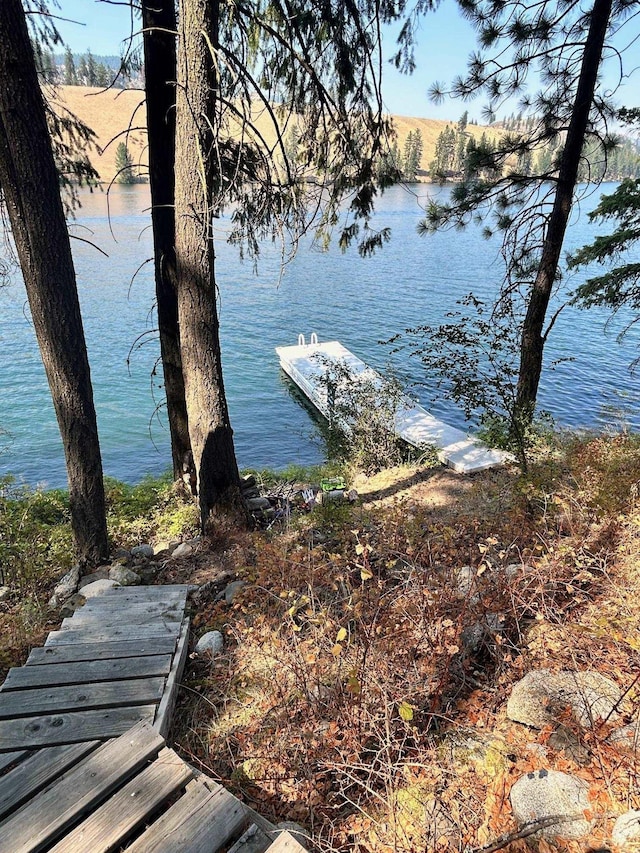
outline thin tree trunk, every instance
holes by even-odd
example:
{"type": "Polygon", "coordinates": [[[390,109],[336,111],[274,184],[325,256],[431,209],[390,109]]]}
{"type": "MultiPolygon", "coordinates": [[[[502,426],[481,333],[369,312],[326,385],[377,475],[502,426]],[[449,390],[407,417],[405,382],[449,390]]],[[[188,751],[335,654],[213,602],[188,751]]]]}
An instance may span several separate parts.
{"type": "Polygon", "coordinates": [[[175,0],[142,0],[142,10],[148,140],[149,172],[152,207],[156,294],[160,343],[171,445],[174,479],[181,479],[185,474],[190,475],[193,465],[189,435],[179,336],[177,300],[175,289],[175,220],[174,197],[176,68],[176,27],[175,0]]]}
{"type": "Polygon", "coordinates": [[[94,564],[106,557],[108,552],[102,468],[90,374],[71,252],[44,107],[24,13],[20,0],[1,0],[0,5],[0,182],[6,202],[16,247],[21,265],[36,334],[49,384],[64,447],[68,477],[73,531],[80,558],[94,564]]]}
{"type": "Polygon", "coordinates": [[[214,272],[214,249],[212,237],[212,206],[218,174],[215,139],[216,127],[216,76],[214,58],[211,53],[218,43],[218,20],[219,4],[210,0],[183,0],[180,11],[178,50],[177,122],[176,135],[176,230],[177,290],[182,358],[190,436],[197,477],[199,501],[203,526],[214,505],[238,506],[239,501],[239,477],[223,382],[214,272]]]}
{"type": "Polygon", "coordinates": [[[540,264],[530,297],[522,332],[520,365],[516,401],[516,411],[524,422],[530,422],[533,416],[542,367],[545,338],[543,331],[546,313],[556,276],[566,229],[572,206],[578,171],[601,61],[604,41],[612,10],[612,0],[594,0],[589,29],[582,60],[581,70],[566,140],[560,162],[556,193],[545,236],[540,264]]]}

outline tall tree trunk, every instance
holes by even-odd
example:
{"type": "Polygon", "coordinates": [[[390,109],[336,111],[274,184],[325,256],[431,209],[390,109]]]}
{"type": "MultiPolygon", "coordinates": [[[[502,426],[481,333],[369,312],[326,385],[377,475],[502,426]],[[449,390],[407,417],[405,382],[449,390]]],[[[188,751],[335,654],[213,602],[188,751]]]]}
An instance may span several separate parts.
{"type": "Polygon", "coordinates": [[[214,251],[212,225],[213,210],[212,205],[219,172],[216,156],[216,80],[215,60],[211,53],[218,43],[218,25],[219,3],[213,0],[183,0],[179,17],[176,149],[176,229],[177,293],[182,359],[191,445],[195,464],[202,525],[215,504],[236,505],[239,499],[239,477],[223,382],[214,272],[214,251]]]}
{"type": "Polygon", "coordinates": [[[539,268],[530,296],[522,332],[520,365],[516,401],[516,411],[524,422],[530,422],[533,416],[542,367],[545,338],[543,331],[545,318],[557,271],[568,220],[570,216],[580,160],[585,138],[602,56],[603,46],[612,10],[612,0],[594,0],[589,29],[582,60],[581,70],[566,139],[561,158],[554,203],[547,227],[539,268]]]}
{"type": "Polygon", "coordinates": [[[50,388],[64,447],[69,485],[73,533],[80,558],[93,564],[106,557],[108,552],[102,468],[89,367],[70,246],[44,107],[24,13],[20,0],[1,0],[0,5],[0,181],[23,274],[35,330],[50,388]]]}
{"type": "Polygon", "coordinates": [[[180,347],[176,291],[174,181],[175,155],[176,49],[176,27],[175,0],[142,0],[143,39],[145,67],[145,83],[150,187],[151,191],[157,309],[160,343],[171,445],[174,478],[179,479],[191,471],[193,465],[191,453],[180,347]]]}

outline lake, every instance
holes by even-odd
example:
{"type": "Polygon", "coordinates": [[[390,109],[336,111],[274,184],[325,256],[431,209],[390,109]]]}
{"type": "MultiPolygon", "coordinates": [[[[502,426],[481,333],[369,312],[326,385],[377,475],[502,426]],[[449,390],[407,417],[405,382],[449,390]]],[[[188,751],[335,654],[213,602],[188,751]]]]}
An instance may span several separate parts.
{"type": "MultiPolygon", "coordinates": [[[[321,460],[325,451],[312,419],[296,398],[279,369],[274,347],[296,342],[298,333],[316,332],[321,340],[337,339],[371,365],[383,371],[389,363],[411,382],[424,382],[413,391],[433,413],[456,426],[465,426],[462,414],[406,354],[390,355],[390,348],[379,344],[404,328],[443,321],[458,299],[472,290],[481,297],[493,293],[502,271],[498,242],[484,240],[477,228],[419,238],[415,228],[421,217],[420,201],[449,189],[416,184],[412,188],[395,187],[383,194],[374,225],[392,227],[392,241],[372,258],[362,260],[354,249],[343,255],[335,245],[324,253],[303,242],[295,259],[287,265],[280,281],[279,247],[265,245],[256,275],[251,261],[240,262],[237,250],[220,239],[216,259],[224,372],[239,463],[243,468],[281,468],[292,462],[310,464],[321,460]]],[[[162,392],[153,302],[152,247],[147,186],[117,186],[109,193],[109,218],[105,192],[82,192],[83,206],[71,231],[83,240],[72,241],[90,360],[105,473],[132,483],[170,468],[169,438],[162,412],[162,392]],[[108,254],[107,258],[85,241],[90,240],[108,254]]],[[[567,309],[552,331],[546,350],[546,364],[562,360],[543,374],[538,402],[564,427],[600,426],[610,418],[606,411],[623,406],[634,429],[640,427],[640,379],[628,370],[638,351],[640,336],[634,328],[621,345],[615,340],[624,318],[605,329],[608,312],[567,309]]],[[[22,287],[17,272],[11,284],[0,291],[0,429],[0,471],[33,484],[66,485],[62,446],[22,287]]],[[[592,194],[573,217],[566,244],[567,249],[586,243],[597,230],[585,218],[600,196],[592,194]]],[[[217,224],[222,238],[229,223],[222,219],[217,224]]],[[[574,275],[566,285],[572,289],[583,279],[574,275]]]]}

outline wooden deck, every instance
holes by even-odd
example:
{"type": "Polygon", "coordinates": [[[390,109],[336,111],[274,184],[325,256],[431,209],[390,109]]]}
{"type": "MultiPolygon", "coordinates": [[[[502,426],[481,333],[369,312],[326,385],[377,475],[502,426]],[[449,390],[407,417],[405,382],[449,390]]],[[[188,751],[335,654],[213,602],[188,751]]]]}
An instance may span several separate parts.
{"type": "MultiPolygon", "coordinates": [[[[441,462],[458,472],[468,474],[505,464],[513,459],[510,455],[501,451],[487,448],[476,438],[438,419],[406,395],[396,413],[395,431],[398,436],[408,443],[419,448],[434,446],[441,462]]],[[[382,386],[382,377],[337,341],[329,341],[276,348],[282,369],[302,391],[320,413],[328,419],[331,415],[326,383],[322,381],[333,363],[341,364],[356,381],[360,377],[371,382],[375,388],[378,383],[382,386]]],[[[336,398],[341,394],[338,386],[336,398]]]]}
{"type": "Polygon", "coordinates": [[[187,586],[119,587],[89,601],[47,638],[44,647],[32,650],[25,666],[11,669],[0,691],[0,853],[93,853],[124,850],[142,853],[216,853],[223,848],[233,853],[297,853],[304,849],[288,834],[275,835],[274,828],[220,786],[193,771],[165,742],[186,657],[189,621],[185,616],[187,586]]]}

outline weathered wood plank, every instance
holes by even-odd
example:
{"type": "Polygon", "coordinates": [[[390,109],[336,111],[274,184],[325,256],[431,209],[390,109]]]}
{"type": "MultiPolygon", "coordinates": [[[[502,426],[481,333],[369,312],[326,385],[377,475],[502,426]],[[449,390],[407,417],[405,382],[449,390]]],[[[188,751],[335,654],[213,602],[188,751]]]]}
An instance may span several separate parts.
{"type": "Polygon", "coordinates": [[[176,703],[180,680],[185,666],[188,650],[189,620],[185,619],[183,623],[180,636],[170,672],[167,678],[163,696],[157,709],[154,726],[163,737],[167,738],[173,712],[176,703]]]}
{"type": "Polygon", "coordinates": [[[8,691],[26,688],[120,680],[167,675],[171,669],[172,655],[150,655],[139,658],[125,658],[75,662],[55,665],[45,665],[12,668],[7,675],[0,698],[0,704],[8,691]]]}
{"type": "Polygon", "coordinates": [[[107,853],[122,844],[136,827],[140,825],[159,806],[170,796],[184,786],[192,777],[192,770],[171,750],[165,747],[151,765],[143,770],[49,851],[51,853],[107,853]]]}
{"type": "Polygon", "coordinates": [[[122,596],[113,598],[102,596],[87,599],[85,604],[76,611],[82,613],[92,610],[110,611],[116,608],[131,611],[143,610],[149,612],[161,611],[165,609],[174,610],[183,610],[186,602],[186,595],[176,595],[169,594],[154,598],[139,598],[135,597],[126,601],[122,596]]]}
{"type": "Polygon", "coordinates": [[[268,853],[306,853],[306,848],[301,845],[290,833],[285,831],[280,833],[268,849],[268,853]]]}
{"type": "Polygon", "coordinates": [[[143,611],[132,613],[127,610],[123,612],[118,608],[109,613],[104,611],[76,612],[72,617],[66,618],[62,621],[60,630],[76,630],[80,628],[119,628],[125,625],[133,624],[137,627],[161,625],[178,631],[183,617],[183,611],[173,610],[149,613],[143,611]]]}
{"type": "Polygon", "coordinates": [[[0,694],[0,720],[56,713],[142,704],[158,704],[162,698],[166,678],[161,676],[145,678],[52,687],[42,687],[30,689],[9,691],[5,694],[0,694]]]}
{"type": "Polygon", "coordinates": [[[92,751],[99,745],[98,740],[76,744],[39,749],[14,769],[0,779],[0,821],[13,812],[30,798],[34,796],[48,784],[69,768],[75,765],[86,755],[92,751]]]}
{"type": "Polygon", "coordinates": [[[122,606],[115,603],[105,606],[96,606],[88,604],[76,611],[69,619],[75,619],[86,620],[99,618],[112,623],[119,617],[123,620],[130,620],[138,623],[138,620],[153,618],[167,619],[171,621],[181,620],[184,615],[184,607],[178,605],[174,606],[159,603],[154,605],[147,604],[122,606]]]}
{"type": "MultiPolygon", "coordinates": [[[[100,595],[87,600],[93,603],[109,603],[113,601],[118,601],[123,604],[147,602],[151,603],[162,602],[170,603],[179,602],[185,603],[188,592],[188,585],[166,586],[137,586],[115,587],[100,595]]],[[[82,593],[82,587],[78,592],[82,593]]]]}
{"type": "Polygon", "coordinates": [[[146,643],[139,640],[127,641],[118,641],[60,645],[33,649],[26,663],[27,666],[45,664],[52,664],[120,658],[139,657],[153,655],[173,654],[176,646],[176,641],[173,637],[152,638],[146,643]]]}
{"type": "Polygon", "coordinates": [[[61,645],[78,643],[97,642],[117,640],[124,640],[129,641],[138,640],[145,643],[156,637],[177,637],[178,631],[174,628],[166,628],[161,625],[143,626],[139,628],[134,625],[123,624],[116,628],[104,628],[97,626],[93,629],[86,627],[81,627],[75,630],[57,631],[51,632],[45,642],[45,646],[61,645]]]}
{"type": "Polygon", "coordinates": [[[103,740],[120,736],[139,721],[148,721],[152,723],[156,708],[154,704],[107,709],[67,712],[0,721],[0,751],[18,748],[35,748],[80,742],[90,740],[103,740]]]}
{"type": "Polygon", "coordinates": [[[224,789],[213,793],[197,782],[191,782],[187,788],[187,793],[163,815],[141,836],[127,849],[128,853],[213,853],[237,834],[247,822],[244,806],[240,801],[224,789]]]}
{"type": "Polygon", "coordinates": [[[13,764],[18,763],[29,754],[27,750],[18,750],[16,751],[0,754],[0,772],[4,771],[8,767],[13,764]]]}
{"type": "Polygon", "coordinates": [[[77,767],[68,773],[55,785],[43,791],[2,824],[0,832],[0,853],[36,853],[43,850],[98,803],[103,801],[162,748],[163,740],[149,725],[140,724],[122,736],[101,746],[77,767]]]}

